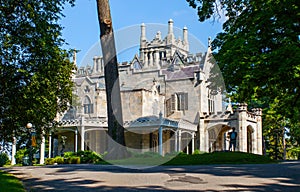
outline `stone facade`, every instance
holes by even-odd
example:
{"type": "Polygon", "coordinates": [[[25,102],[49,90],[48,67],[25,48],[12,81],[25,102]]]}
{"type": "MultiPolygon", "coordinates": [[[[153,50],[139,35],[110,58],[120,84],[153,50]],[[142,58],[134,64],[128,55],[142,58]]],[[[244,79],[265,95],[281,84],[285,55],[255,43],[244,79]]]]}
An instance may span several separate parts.
{"type": "MultiPolygon", "coordinates": [[[[195,148],[205,152],[228,150],[227,134],[234,126],[238,132],[237,145],[237,150],[251,153],[262,154],[262,132],[261,109],[253,109],[251,113],[247,109],[247,104],[232,106],[230,102],[225,106],[223,96],[219,91],[209,89],[210,71],[214,64],[210,62],[211,48],[209,43],[206,53],[199,53],[194,55],[189,52],[188,29],[184,26],[182,38],[176,39],[173,33],[173,22],[171,19],[168,23],[168,33],[164,39],[159,31],[151,41],[147,40],[145,23],[141,25],[141,31],[139,55],[135,55],[131,62],[124,62],[119,64],[119,69],[123,116],[126,142],[128,147],[142,152],[149,151],[155,151],[163,154],[178,150],[192,153],[195,148]],[[141,129],[131,128],[131,123],[142,117],[160,117],[173,122],[178,126],[169,127],[165,124],[160,136],[159,127],[153,128],[141,125],[141,129]],[[161,151],[159,151],[159,145],[163,145],[161,151]],[[161,144],[158,137],[162,137],[161,144]],[[185,126],[181,122],[186,122],[185,126]],[[188,128],[188,126],[196,128],[188,128]]],[[[58,116],[61,126],[54,135],[67,135],[67,141],[66,150],[74,151],[88,149],[102,153],[106,150],[107,124],[106,99],[104,75],[104,63],[102,57],[94,57],[92,66],[80,67],[73,77],[75,84],[74,90],[75,100],[71,109],[67,112],[58,116]]],[[[53,144],[51,153],[53,157],[53,144]]]]}

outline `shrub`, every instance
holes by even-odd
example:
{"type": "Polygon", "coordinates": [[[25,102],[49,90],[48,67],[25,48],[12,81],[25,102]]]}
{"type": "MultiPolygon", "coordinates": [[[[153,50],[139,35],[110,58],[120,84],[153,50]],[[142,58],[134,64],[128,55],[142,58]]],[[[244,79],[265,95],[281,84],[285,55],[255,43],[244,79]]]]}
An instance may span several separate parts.
{"type": "Polygon", "coordinates": [[[64,158],[60,156],[58,156],[54,158],[55,163],[60,164],[64,164],[64,158]]]}
{"type": "Polygon", "coordinates": [[[65,164],[80,164],[80,157],[73,156],[71,157],[65,158],[64,161],[65,164]]]}
{"type": "Polygon", "coordinates": [[[76,156],[80,157],[80,162],[83,163],[97,163],[101,161],[102,161],[102,156],[99,154],[93,151],[78,151],[76,154],[76,156]]]}
{"type": "Polygon", "coordinates": [[[297,160],[298,159],[299,161],[300,153],[300,147],[295,147],[287,149],[287,156],[291,159],[297,160]]]}
{"type": "Polygon", "coordinates": [[[46,158],[45,160],[45,164],[48,165],[53,165],[55,163],[55,159],[53,158],[46,158]]]}
{"type": "Polygon", "coordinates": [[[193,152],[193,155],[197,155],[207,153],[202,151],[201,151],[197,149],[193,152]]]}
{"type": "Polygon", "coordinates": [[[48,158],[45,160],[45,164],[48,165],[53,165],[54,163],[61,164],[71,164],[90,163],[97,163],[101,161],[102,161],[102,155],[92,151],[80,151],[76,152],[66,152],[64,153],[64,157],[58,156],[54,158],[48,158]]]}
{"type": "Polygon", "coordinates": [[[80,164],[80,157],[71,157],[70,160],[70,164],[80,164]]]}
{"type": "Polygon", "coordinates": [[[2,167],[4,165],[9,164],[10,161],[8,155],[5,153],[0,153],[0,167],[2,167]]]}
{"type": "Polygon", "coordinates": [[[17,164],[22,164],[23,163],[23,159],[26,154],[28,154],[28,153],[27,149],[20,149],[16,152],[15,157],[15,159],[17,164]]]}
{"type": "Polygon", "coordinates": [[[76,157],[76,156],[75,152],[65,152],[64,154],[64,158],[76,157]]]}
{"type": "Polygon", "coordinates": [[[189,155],[185,153],[181,151],[180,151],[177,156],[180,157],[187,157],[189,155]]]}

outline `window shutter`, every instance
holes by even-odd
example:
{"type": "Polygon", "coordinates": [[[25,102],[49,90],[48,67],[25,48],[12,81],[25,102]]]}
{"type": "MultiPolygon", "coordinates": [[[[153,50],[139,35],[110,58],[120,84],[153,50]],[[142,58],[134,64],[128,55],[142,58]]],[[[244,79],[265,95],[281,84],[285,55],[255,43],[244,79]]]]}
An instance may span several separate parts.
{"type": "Polygon", "coordinates": [[[184,106],[185,104],[184,110],[188,110],[188,93],[184,93],[184,106]]]}
{"type": "Polygon", "coordinates": [[[181,110],[181,111],[185,109],[185,108],[184,104],[185,106],[184,98],[185,100],[184,95],[185,97],[184,93],[180,93],[179,95],[178,93],[178,100],[179,104],[178,107],[179,109],[177,110],[181,110]]]}
{"type": "Polygon", "coordinates": [[[166,113],[168,117],[171,113],[171,98],[170,98],[166,100],[166,113]]]}
{"type": "Polygon", "coordinates": [[[171,110],[174,111],[176,110],[176,106],[175,108],[176,104],[176,99],[174,94],[172,94],[171,97],[171,110]]]}

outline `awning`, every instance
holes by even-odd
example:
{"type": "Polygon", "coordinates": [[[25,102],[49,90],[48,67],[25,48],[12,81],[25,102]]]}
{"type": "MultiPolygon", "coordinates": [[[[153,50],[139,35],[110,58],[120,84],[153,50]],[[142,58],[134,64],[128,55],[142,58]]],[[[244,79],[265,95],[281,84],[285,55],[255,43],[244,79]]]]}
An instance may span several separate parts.
{"type": "Polygon", "coordinates": [[[127,124],[127,125],[125,128],[130,131],[137,130],[146,130],[144,131],[156,130],[160,128],[161,127],[166,128],[170,128],[175,130],[178,129],[190,131],[197,131],[197,125],[194,124],[182,119],[178,121],[177,120],[173,120],[166,118],[155,116],[144,116],[146,117],[141,117],[127,124]]]}

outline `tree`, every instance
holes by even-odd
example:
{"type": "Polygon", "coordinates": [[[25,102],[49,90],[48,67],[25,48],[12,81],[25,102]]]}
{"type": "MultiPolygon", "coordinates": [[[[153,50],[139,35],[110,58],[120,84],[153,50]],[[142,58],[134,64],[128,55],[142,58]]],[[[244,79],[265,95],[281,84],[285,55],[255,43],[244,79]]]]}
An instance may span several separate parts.
{"type": "MultiPolygon", "coordinates": [[[[228,18],[223,25],[223,32],[219,33],[212,43],[214,51],[214,56],[223,74],[226,86],[228,92],[232,94],[233,100],[237,102],[246,102],[250,103],[250,107],[262,107],[265,115],[270,110],[281,118],[285,118],[290,125],[294,124],[299,121],[300,117],[299,109],[300,107],[300,52],[299,23],[300,19],[299,10],[300,3],[296,0],[241,0],[237,1],[227,0],[186,0],[193,8],[197,8],[200,22],[211,18],[215,19],[219,17],[222,12],[228,18]]],[[[299,137],[299,127],[291,129],[291,137],[299,137]]],[[[277,126],[274,121],[266,121],[265,127],[277,126]]]]}
{"type": "Polygon", "coordinates": [[[64,44],[61,33],[62,28],[57,21],[63,16],[61,12],[65,3],[69,3],[74,6],[74,0],[54,0],[50,1],[46,0],[1,0],[0,5],[0,105],[0,139],[11,140],[13,135],[18,136],[24,134],[24,128],[29,121],[35,126],[37,135],[40,135],[54,119],[58,113],[66,110],[68,104],[71,100],[73,82],[72,84],[71,77],[73,65],[69,60],[70,53],[60,47],[64,44]]]}
{"type": "Polygon", "coordinates": [[[110,159],[117,159],[122,158],[126,156],[126,151],[124,150],[125,144],[123,123],[122,110],[120,91],[119,77],[118,68],[118,63],[116,53],[113,30],[112,21],[110,13],[110,9],[108,0],[96,0],[97,3],[98,17],[100,29],[100,36],[103,58],[105,65],[104,69],[105,75],[106,94],[107,102],[108,127],[109,139],[109,149],[108,154],[106,157],[110,159]]]}

